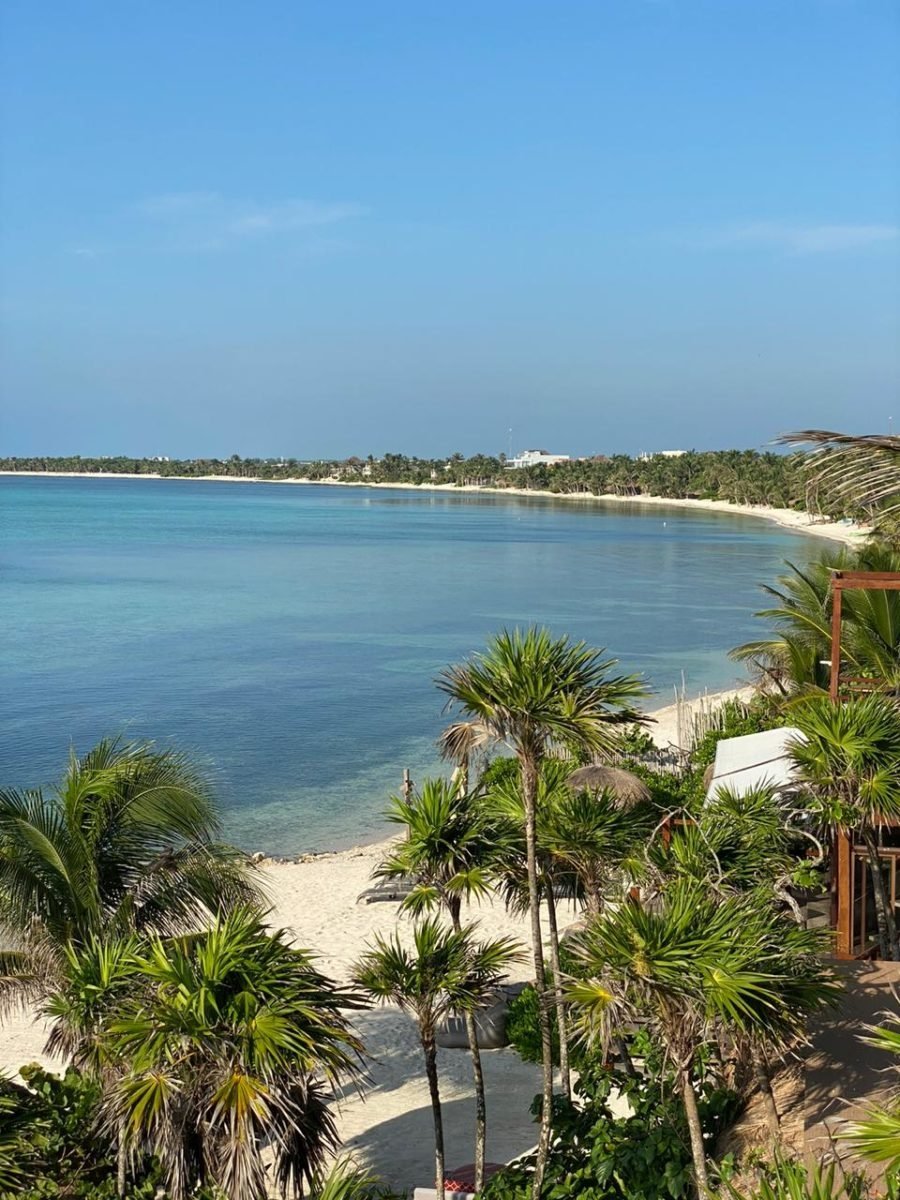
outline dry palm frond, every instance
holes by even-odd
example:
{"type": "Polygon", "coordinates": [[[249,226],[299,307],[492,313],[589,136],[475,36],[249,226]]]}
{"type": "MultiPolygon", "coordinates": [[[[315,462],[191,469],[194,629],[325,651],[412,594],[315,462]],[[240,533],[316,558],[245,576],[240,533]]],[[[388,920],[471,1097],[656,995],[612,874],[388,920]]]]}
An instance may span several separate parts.
{"type": "Polygon", "coordinates": [[[639,777],[624,769],[597,764],[580,767],[568,776],[568,786],[574,790],[604,791],[613,796],[619,805],[624,807],[634,805],[650,799],[651,793],[646,785],[639,777]]]}
{"type": "Polygon", "coordinates": [[[458,763],[462,762],[487,746],[491,741],[489,731],[481,721],[455,721],[443,731],[438,740],[439,751],[442,758],[458,763]]]}
{"type": "Polygon", "coordinates": [[[776,441],[786,444],[810,443],[817,448],[810,454],[807,467],[813,485],[843,501],[862,508],[885,505],[883,512],[900,510],[900,436],[886,435],[855,435],[823,430],[804,430],[781,435],[776,441]]]}

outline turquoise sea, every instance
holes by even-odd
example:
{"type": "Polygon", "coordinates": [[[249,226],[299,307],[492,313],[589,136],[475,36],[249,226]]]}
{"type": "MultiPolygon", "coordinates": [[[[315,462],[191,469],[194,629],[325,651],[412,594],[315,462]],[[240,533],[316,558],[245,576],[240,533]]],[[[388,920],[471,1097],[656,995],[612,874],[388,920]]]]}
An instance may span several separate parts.
{"type": "Polygon", "coordinates": [[[71,745],[82,751],[106,733],[153,738],[195,751],[214,771],[230,838],[247,847],[284,855],[359,842],[380,833],[383,804],[408,765],[416,778],[438,766],[433,741],[442,726],[442,697],[432,683],[439,669],[478,648],[493,630],[536,622],[607,648],[627,670],[643,672],[657,691],[656,704],[668,704],[683,671],[690,691],[731,686],[738,670],[725,656],[729,647],[754,635],[759,583],[772,579],[784,557],[803,562],[822,544],[758,519],[680,510],[485,495],[216,482],[0,477],[0,626],[3,632],[0,695],[0,784],[21,786],[45,783],[61,771],[71,745]]]}

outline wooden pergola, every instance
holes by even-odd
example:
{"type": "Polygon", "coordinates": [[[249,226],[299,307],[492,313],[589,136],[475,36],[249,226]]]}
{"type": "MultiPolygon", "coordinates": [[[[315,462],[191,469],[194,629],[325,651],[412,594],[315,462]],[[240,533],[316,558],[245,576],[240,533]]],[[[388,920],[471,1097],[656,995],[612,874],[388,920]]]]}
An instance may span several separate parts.
{"type": "MultiPolygon", "coordinates": [[[[840,958],[855,958],[867,952],[867,947],[858,944],[854,934],[854,916],[858,915],[861,929],[865,928],[865,906],[867,898],[865,891],[856,886],[855,859],[865,850],[855,847],[851,830],[841,830],[836,834],[833,906],[833,922],[836,933],[836,952],[840,958]]],[[[835,570],[832,574],[832,606],[830,684],[831,701],[839,702],[841,698],[841,660],[843,601],[844,592],[850,590],[900,591],[900,573],[888,572],[835,570]]],[[[900,852],[891,852],[889,864],[890,876],[890,894],[895,895],[900,887],[900,852]]],[[[847,683],[871,686],[879,681],[850,679],[847,683]]]]}

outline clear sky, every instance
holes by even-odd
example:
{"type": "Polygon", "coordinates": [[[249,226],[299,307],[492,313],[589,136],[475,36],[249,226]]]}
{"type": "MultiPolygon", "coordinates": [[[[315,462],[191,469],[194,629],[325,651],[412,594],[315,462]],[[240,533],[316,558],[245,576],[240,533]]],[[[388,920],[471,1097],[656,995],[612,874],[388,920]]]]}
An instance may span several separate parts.
{"type": "Polygon", "coordinates": [[[508,450],[534,446],[570,453],[762,444],[779,431],[812,424],[869,433],[900,422],[900,9],[895,0],[337,0],[157,0],[132,3],[26,0],[2,5],[2,337],[0,452],[331,456],[392,450],[421,454],[508,450]]]}

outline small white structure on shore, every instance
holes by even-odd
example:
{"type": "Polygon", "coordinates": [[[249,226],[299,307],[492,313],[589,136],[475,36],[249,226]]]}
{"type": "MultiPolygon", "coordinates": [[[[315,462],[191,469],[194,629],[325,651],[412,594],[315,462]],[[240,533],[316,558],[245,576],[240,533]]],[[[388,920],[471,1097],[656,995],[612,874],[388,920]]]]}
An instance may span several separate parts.
{"type": "Polygon", "coordinates": [[[569,455],[555,455],[543,450],[524,450],[517,456],[508,460],[505,469],[521,469],[537,465],[554,465],[571,460],[569,455]]]}
{"type": "Polygon", "coordinates": [[[767,785],[772,786],[779,792],[788,789],[796,779],[796,771],[788,748],[791,742],[803,739],[804,735],[796,727],[785,727],[723,740],[717,744],[712,778],[707,789],[707,799],[711,799],[720,788],[726,788],[740,796],[767,785]]]}

